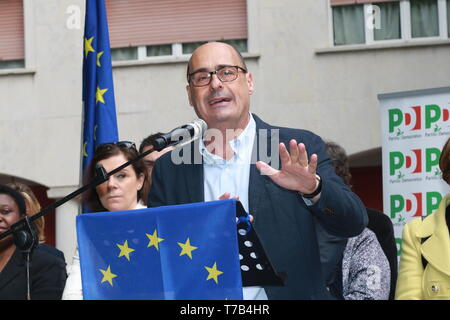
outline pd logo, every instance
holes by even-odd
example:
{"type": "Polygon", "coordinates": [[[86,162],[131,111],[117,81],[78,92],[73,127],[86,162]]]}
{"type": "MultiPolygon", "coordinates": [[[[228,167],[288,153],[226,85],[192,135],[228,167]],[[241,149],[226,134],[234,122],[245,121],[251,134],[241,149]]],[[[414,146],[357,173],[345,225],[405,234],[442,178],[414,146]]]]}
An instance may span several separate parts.
{"type": "Polygon", "coordinates": [[[425,129],[429,129],[432,128],[433,132],[437,132],[441,129],[438,125],[439,122],[446,122],[449,120],[450,116],[450,112],[448,108],[442,108],[437,105],[427,105],[425,108],[425,129]]]}
{"type": "Polygon", "coordinates": [[[396,136],[400,136],[406,133],[402,130],[410,131],[409,132],[432,128],[434,132],[438,132],[440,128],[439,123],[446,122],[450,119],[450,111],[448,107],[441,107],[436,104],[429,104],[431,105],[419,106],[412,106],[404,111],[401,109],[389,109],[388,111],[389,133],[395,133],[396,136]]]}
{"type": "Polygon", "coordinates": [[[415,149],[405,152],[399,152],[395,151],[389,153],[389,168],[390,176],[394,176],[398,170],[398,178],[400,178],[406,174],[413,174],[425,172],[431,172],[435,166],[439,166],[439,160],[441,151],[437,148],[428,148],[423,150],[421,149],[415,149]]]}
{"type": "Polygon", "coordinates": [[[396,219],[396,222],[401,222],[406,220],[405,216],[414,217],[418,217],[425,216],[429,214],[439,207],[439,205],[442,199],[442,195],[438,192],[429,192],[425,193],[420,192],[414,193],[401,195],[395,194],[390,196],[390,215],[391,219],[396,219]]]}
{"type": "Polygon", "coordinates": [[[400,109],[392,109],[388,110],[389,124],[389,133],[394,133],[395,130],[397,136],[402,135],[404,132],[400,130],[400,126],[409,131],[421,130],[422,126],[421,115],[421,106],[413,106],[409,110],[404,112],[400,109]]]}

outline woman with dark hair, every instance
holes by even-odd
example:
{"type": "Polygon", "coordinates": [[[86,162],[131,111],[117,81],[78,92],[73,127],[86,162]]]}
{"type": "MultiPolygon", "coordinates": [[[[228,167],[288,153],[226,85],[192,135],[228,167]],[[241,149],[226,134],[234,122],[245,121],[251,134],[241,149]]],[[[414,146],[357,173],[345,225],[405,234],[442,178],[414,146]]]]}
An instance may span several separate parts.
{"type": "MultiPolygon", "coordinates": [[[[409,222],[404,226],[403,233],[402,248],[396,294],[396,299],[401,300],[450,300],[450,238],[449,234],[450,226],[450,194],[447,194],[442,200],[439,207],[432,213],[423,218],[416,218],[409,222]]],[[[442,149],[439,165],[442,175],[443,180],[450,185],[450,137],[442,149]]]]}
{"type": "MultiPolygon", "coordinates": [[[[37,247],[30,256],[31,263],[29,271],[29,278],[27,275],[27,269],[24,256],[16,246],[12,234],[0,240],[0,300],[9,299],[15,300],[36,299],[60,299],[63,291],[67,275],[64,262],[57,257],[37,247]]],[[[20,193],[4,185],[0,185],[0,233],[4,233],[11,228],[11,226],[26,216],[26,205],[24,200],[20,193]]]]}
{"type": "MultiPolygon", "coordinates": [[[[122,211],[146,208],[146,201],[145,192],[143,187],[148,179],[148,172],[142,159],[124,168],[110,177],[107,181],[92,190],[85,192],[84,201],[88,206],[90,212],[113,211],[122,211]]],[[[134,143],[126,141],[121,142],[101,144],[97,147],[90,165],[86,171],[85,182],[91,182],[95,175],[95,169],[98,165],[102,165],[107,173],[122,165],[128,161],[139,156],[134,143]]],[[[69,276],[64,290],[63,299],[73,300],[78,300],[83,299],[79,256],[77,250],[69,270],[69,276]]]]}
{"type": "MultiPolygon", "coordinates": [[[[148,175],[144,161],[140,159],[109,178],[106,182],[102,184],[95,189],[88,190],[84,194],[83,202],[87,204],[91,212],[129,210],[134,209],[139,202],[146,207],[147,197],[143,189],[144,181],[148,181],[148,175]]],[[[86,171],[84,179],[85,184],[90,182],[95,176],[95,169],[98,165],[102,165],[107,173],[139,155],[133,142],[123,141],[122,142],[101,144],[97,147],[92,160],[86,171]]]]}
{"type": "Polygon", "coordinates": [[[332,141],[326,141],[326,151],[330,158],[332,162],[332,164],[335,169],[336,174],[343,179],[344,183],[350,187],[352,187],[351,182],[352,176],[350,171],[350,167],[348,157],[344,148],[336,143],[332,141]]]}

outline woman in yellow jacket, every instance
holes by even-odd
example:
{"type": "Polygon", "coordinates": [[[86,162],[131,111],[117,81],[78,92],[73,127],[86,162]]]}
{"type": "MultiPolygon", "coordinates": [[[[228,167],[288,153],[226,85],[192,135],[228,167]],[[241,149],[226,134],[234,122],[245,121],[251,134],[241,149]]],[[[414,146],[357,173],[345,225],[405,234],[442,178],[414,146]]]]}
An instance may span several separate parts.
{"type": "MultiPolygon", "coordinates": [[[[396,299],[409,300],[419,299],[422,300],[450,300],[450,238],[449,234],[450,216],[450,193],[441,202],[439,208],[424,219],[415,219],[406,224],[403,231],[402,251],[396,291],[396,299]]],[[[450,139],[448,139],[442,151],[439,165],[442,172],[442,178],[450,185],[450,139]]]]}

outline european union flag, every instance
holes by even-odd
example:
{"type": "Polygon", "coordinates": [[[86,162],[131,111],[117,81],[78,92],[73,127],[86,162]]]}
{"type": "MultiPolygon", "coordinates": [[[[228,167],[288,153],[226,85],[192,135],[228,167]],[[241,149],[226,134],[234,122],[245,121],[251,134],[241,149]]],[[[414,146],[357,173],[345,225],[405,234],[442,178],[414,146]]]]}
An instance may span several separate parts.
{"type": "Polygon", "coordinates": [[[77,234],[80,257],[84,299],[182,299],[193,300],[216,299],[242,299],[242,288],[236,226],[236,200],[226,200],[117,212],[91,213],[77,216],[77,234]]]}
{"type": "Polygon", "coordinates": [[[84,39],[83,66],[83,101],[84,105],[83,114],[83,134],[82,167],[83,171],[89,164],[92,159],[96,145],[108,142],[114,142],[118,141],[118,134],[114,94],[110,48],[107,19],[104,0],[86,0],[85,28],[84,39]]]}

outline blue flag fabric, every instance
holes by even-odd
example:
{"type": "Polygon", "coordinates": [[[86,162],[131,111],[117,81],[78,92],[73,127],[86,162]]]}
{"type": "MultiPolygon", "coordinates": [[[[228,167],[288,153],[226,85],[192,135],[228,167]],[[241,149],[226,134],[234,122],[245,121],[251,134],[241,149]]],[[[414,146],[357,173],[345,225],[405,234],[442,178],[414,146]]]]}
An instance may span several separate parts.
{"type": "Polygon", "coordinates": [[[109,37],[106,10],[104,0],[86,0],[85,28],[84,37],[83,66],[83,101],[84,105],[83,116],[83,126],[82,167],[83,171],[89,164],[92,158],[97,145],[108,142],[114,142],[118,141],[118,134],[112,73],[112,68],[109,37]]]}
{"type": "Polygon", "coordinates": [[[77,216],[77,232],[82,278],[84,299],[133,299],[202,300],[213,299],[218,300],[227,299],[242,300],[242,288],[236,226],[236,200],[229,200],[208,202],[116,212],[90,213],[77,216]]]}

